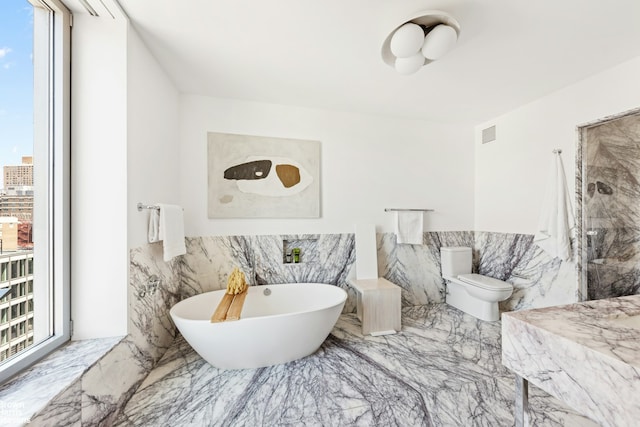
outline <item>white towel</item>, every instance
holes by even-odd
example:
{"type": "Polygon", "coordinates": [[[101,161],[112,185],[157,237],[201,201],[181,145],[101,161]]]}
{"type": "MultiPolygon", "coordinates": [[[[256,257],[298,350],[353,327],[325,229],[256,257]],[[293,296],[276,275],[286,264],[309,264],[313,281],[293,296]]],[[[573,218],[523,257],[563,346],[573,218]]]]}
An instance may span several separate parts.
{"type": "Polygon", "coordinates": [[[160,219],[159,209],[151,209],[150,211],[148,233],[148,242],[153,243],[158,242],[160,239],[159,233],[160,219]]]}
{"type": "Polygon", "coordinates": [[[414,244],[419,245],[423,244],[423,211],[398,211],[396,214],[396,236],[398,244],[414,244]]]}
{"type": "Polygon", "coordinates": [[[169,262],[173,257],[185,254],[186,252],[184,228],[183,210],[180,206],[172,205],[158,204],[160,220],[159,223],[159,239],[163,241],[164,261],[169,262]]]}
{"type": "Polygon", "coordinates": [[[561,156],[555,153],[547,186],[547,190],[541,213],[540,219],[537,231],[534,237],[534,242],[551,256],[557,257],[563,261],[567,261],[572,258],[571,241],[571,235],[574,224],[572,209],[567,187],[565,174],[561,156]]]}

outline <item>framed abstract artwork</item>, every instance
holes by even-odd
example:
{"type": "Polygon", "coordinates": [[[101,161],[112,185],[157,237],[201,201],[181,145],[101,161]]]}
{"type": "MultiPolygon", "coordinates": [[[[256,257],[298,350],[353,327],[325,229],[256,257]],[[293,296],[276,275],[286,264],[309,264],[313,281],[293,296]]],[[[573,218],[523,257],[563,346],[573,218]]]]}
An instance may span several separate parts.
{"type": "Polygon", "coordinates": [[[320,142],[316,141],[208,132],[208,218],[318,218],[320,214],[320,142]]]}

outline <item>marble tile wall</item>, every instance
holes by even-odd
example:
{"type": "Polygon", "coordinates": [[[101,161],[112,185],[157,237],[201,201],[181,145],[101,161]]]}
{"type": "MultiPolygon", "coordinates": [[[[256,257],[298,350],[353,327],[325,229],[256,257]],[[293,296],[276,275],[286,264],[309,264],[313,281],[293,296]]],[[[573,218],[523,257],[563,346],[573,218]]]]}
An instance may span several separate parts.
{"type": "Polygon", "coordinates": [[[34,417],[42,425],[76,425],[72,420],[78,418],[82,425],[111,425],[112,421],[175,339],[176,331],[169,316],[169,308],[179,300],[181,285],[181,264],[178,258],[167,264],[163,261],[161,244],[154,243],[130,251],[129,318],[129,334],[121,340],[108,352],[94,364],[66,391],[50,401],[48,405],[34,417]],[[155,292],[146,288],[146,284],[150,276],[158,276],[159,284],[155,292]],[[73,413],[75,418],[69,418],[69,413],[73,413]]]}
{"type": "Polygon", "coordinates": [[[395,234],[391,233],[378,234],[378,264],[379,274],[402,288],[402,306],[413,306],[444,302],[444,283],[441,276],[440,259],[440,246],[466,246],[473,247],[474,236],[472,232],[426,232],[424,236],[423,245],[415,245],[397,244],[395,234]]]}
{"type": "Polygon", "coordinates": [[[403,288],[403,306],[411,306],[444,302],[444,283],[441,275],[440,248],[444,246],[468,246],[474,248],[473,271],[514,284],[514,292],[511,298],[501,304],[501,309],[507,311],[569,303],[577,300],[577,283],[574,263],[562,262],[549,256],[533,243],[533,235],[480,232],[427,232],[424,238],[424,245],[396,245],[395,234],[389,233],[378,235],[378,261],[380,274],[403,288]]]}
{"type": "Polygon", "coordinates": [[[514,290],[511,298],[499,304],[502,311],[508,311],[537,308],[576,302],[578,298],[578,283],[574,263],[563,262],[546,254],[543,250],[533,243],[533,235],[483,232],[475,232],[474,251],[474,267],[478,273],[506,281],[513,284],[514,290]]]}
{"type": "MultiPolygon", "coordinates": [[[[515,310],[575,302],[577,297],[577,283],[574,265],[550,257],[533,243],[533,235],[462,231],[458,232],[424,232],[424,245],[397,245],[394,233],[381,233],[377,234],[378,274],[402,287],[402,306],[413,306],[444,302],[444,286],[440,266],[440,246],[468,246],[474,248],[474,262],[473,271],[513,283],[514,291],[512,298],[503,304],[503,310],[515,310]]],[[[351,312],[355,309],[355,296],[346,283],[349,278],[355,277],[355,243],[353,234],[324,234],[316,235],[223,236],[217,237],[200,237],[187,239],[187,254],[181,259],[182,285],[180,299],[200,293],[224,288],[229,273],[236,266],[244,271],[250,284],[262,284],[312,282],[328,283],[343,287],[351,294],[344,311],[351,312]],[[289,242],[301,248],[301,264],[288,264],[283,261],[283,253],[289,242]]]]}
{"type": "Polygon", "coordinates": [[[352,312],[355,308],[354,296],[346,281],[355,273],[355,247],[353,234],[323,234],[321,235],[287,235],[200,237],[187,239],[187,253],[182,260],[182,297],[184,298],[204,292],[226,288],[227,278],[232,269],[237,266],[244,272],[249,285],[264,284],[313,282],[327,283],[342,287],[353,296],[345,308],[352,312]],[[301,248],[301,262],[297,264],[284,262],[284,250],[291,244],[301,248]]]}

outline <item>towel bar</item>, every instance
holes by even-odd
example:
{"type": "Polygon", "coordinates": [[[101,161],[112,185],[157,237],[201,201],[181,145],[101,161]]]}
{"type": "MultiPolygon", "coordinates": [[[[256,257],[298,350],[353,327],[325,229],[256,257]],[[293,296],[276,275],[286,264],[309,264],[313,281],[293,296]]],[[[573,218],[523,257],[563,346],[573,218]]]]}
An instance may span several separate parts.
{"type": "Polygon", "coordinates": [[[159,206],[153,205],[145,205],[140,202],[138,202],[137,205],[137,209],[138,211],[142,211],[144,209],[152,209],[159,210],[160,208],[159,206]]]}
{"type": "Polygon", "coordinates": [[[434,211],[434,209],[424,209],[416,208],[418,209],[402,208],[384,208],[385,212],[398,211],[420,211],[427,212],[434,211]]]}
{"type": "Polygon", "coordinates": [[[151,210],[152,209],[156,210],[160,210],[160,207],[156,205],[147,205],[143,204],[140,202],[138,202],[137,205],[137,209],[138,211],[142,211],[143,209],[147,209],[151,210]]]}

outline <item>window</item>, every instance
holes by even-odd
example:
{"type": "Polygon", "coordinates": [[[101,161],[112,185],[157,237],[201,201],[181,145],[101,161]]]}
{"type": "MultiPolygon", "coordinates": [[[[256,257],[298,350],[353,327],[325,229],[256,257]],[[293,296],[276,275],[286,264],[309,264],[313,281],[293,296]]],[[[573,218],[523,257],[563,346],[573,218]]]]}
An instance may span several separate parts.
{"type": "Polygon", "coordinates": [[[7,340],[0,349],[0,383],[69,340],[69,206],[70,180],[69,165],[70,15],[60,0],[1,0],[0,5],[0,111],[0,165],[2,172],[0,179],[0,300],[3,305],[0,320],[12,324],[2,338],[7,340]]]}
{"type": "Polygon", "coordinates": [[[15,279],[18,277],[19,273],[19,266],[18,261],[13,261],[11,264],[11,272],[10,277],[11,279],[15,279]]]}

